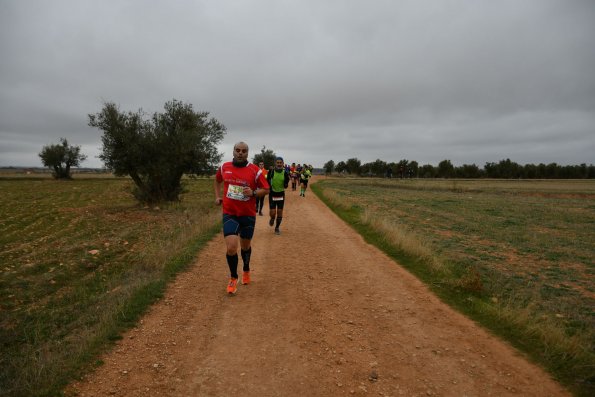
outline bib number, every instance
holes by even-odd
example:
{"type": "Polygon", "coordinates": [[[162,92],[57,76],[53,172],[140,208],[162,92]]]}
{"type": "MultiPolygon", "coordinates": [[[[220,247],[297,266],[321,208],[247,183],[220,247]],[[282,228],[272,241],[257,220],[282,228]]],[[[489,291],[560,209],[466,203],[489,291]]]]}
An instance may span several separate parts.
{"type": "Polygon", "coordinates": [[[226,197],[233,200],[246,201],[247,201],[251,198],[245,196],[243,193],[243,186],[234,185],[230,184],[227,191],[226,197]]]}
{"type": "Polygon", "coordinates": [[[282,196],[277,197],[273,196],[271,196],[272,201],[283,201],[284,199],[284,197],[282,196]]]}

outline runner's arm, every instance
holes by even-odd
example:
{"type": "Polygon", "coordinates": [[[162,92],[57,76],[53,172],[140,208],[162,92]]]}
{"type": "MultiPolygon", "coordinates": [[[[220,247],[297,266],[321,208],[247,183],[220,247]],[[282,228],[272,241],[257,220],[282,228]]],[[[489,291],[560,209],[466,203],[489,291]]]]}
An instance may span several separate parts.
{"type": "Polygon", "coordinates": [[[257,185],[255,192],[255,196],[260,197],[258,198],[263,197],[269,194],[270,188],[270,181],[269,176],[268,174],[265,178],[261,175],[256,181],[257,185]]]}
{"type": "Polygon", "coordinates": [[[221,205],[223,200],[221,196],[222,188],[224,184],[224,182],[222,181],[218,181],[216,177],[214,181],[215,202],[216,205],[221,205]]]}
{"type": "Polygon", "coordinates": [[[262,197],[267,196],[265,195],[269,194],[269,189],[267,188],[262,188],[262,187],[254,190],[254,196],[259,197],[259,198],[262,197]]]}

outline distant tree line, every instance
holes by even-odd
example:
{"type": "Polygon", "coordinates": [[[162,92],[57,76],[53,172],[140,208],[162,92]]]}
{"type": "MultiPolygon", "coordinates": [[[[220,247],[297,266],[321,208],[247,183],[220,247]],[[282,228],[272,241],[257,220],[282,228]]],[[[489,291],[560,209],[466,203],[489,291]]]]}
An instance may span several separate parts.
{"type": "Polygon", "coordinates": [[[529,164],[521,165],[508,159],[502,160],[497,163],[493,162],[487,162],[482,169],[474,164],[464,164],[460,166],[454,166],[450,160],[443,160],[436,166],[429,164],[420,166],[417,161],[401,160],[397,162],[388,162],[378,159],[373,162],[362,164],[358,158],[351,158],[337,163],[330,159],[323,167],[327,175],[334,173],[374,177],[401,178],[492,178],[515,179],[591,179],[595,178],[595,165],[583,163],[579,165],[560,165],[556,163],[542,164],[529,164]]]}

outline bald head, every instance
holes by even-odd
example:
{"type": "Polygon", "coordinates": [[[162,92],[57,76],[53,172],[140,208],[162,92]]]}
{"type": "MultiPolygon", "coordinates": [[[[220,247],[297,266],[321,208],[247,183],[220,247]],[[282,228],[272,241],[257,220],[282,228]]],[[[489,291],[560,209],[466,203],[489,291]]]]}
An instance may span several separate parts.
{"type": "Polygon", "coordinates": [[[248,150],[248,146],[246,142],[241,141],[234,144],[234,150],[239,146],[240,146],[246,149],[247,150],[248,150]]]}
{"type": "Polygon", "coordinates": [[[244,142],[240,141],[234,145],[233,154],[234,161],[241,162],[247,161],[249,149],[247,144],[244,142]]]}

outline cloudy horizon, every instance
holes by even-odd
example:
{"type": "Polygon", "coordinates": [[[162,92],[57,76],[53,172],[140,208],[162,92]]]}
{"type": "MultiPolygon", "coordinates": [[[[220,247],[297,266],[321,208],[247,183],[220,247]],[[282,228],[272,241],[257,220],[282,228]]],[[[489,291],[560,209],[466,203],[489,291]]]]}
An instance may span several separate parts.
{"type": "Polygon", "coordinates": [[[234,142],[247,141],[254,156],[264,145],[289,162],[308,163],[320,168],[327,160],[344,161],[355,156],[364,163],[379,159],[393,163],[403,159],[436,165],[446,158],[456,165],[495,162],[508,158],[520,164],[557,163],[564,166],[595,163],[595,9],[595,2],[586,0],[504,0],[388,1],[323,0],[163,1],[20,0],[0,2],[0,166],[42,166],[38,154],[44,145],[56,144],[62,136],[88,156],[82,167],[100,167],[101,131],[88,126],[88,115],[100,112],[104,102],[116,102],[122,111],[161,112],[165,102],[175,99],[192,104],[195,110],[208,112],[228,128],[220,148],[224,161],[230,159],[234,142]]]}

